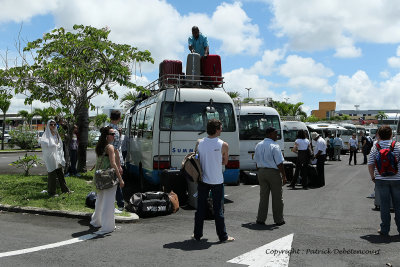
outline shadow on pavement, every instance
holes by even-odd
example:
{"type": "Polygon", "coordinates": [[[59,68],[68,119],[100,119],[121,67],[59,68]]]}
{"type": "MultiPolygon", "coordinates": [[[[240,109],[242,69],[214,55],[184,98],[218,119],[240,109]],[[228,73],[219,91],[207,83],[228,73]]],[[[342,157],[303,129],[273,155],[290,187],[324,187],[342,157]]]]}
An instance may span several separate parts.
{"type": "Polygon", "coordinates": [[[369,235],[361,236],[361,239],[367,240],[368,242],[376,244],[385,244],[389,243],[400,242],[400,235],[388,236],[384,236],[377,234],[373,234],[369,235]]]}
{"type": "Polygon", "coordinates": [[[271,231],[275,229],[276,229],[280,228],[274,224],[268,225],[261,225],[254,222],[252,222],[248,223],[242,224],[242,227],[247,228],[251,230],[256,230],[258,231],[263,230],[267,230],[271,231]]]}
{"type": "Polygon", "coordinates": [[[208,242],[208,239],[202,239],[199,241],[194,240],[190,239],[191,240],[186,240],[178,242],[174,242],[167,244],[163,245],[163,248],[172,249],[179,249],[185,251],[205,250],[210,248],[211,246],[216,244],[220,244],[220,242],[208,242]]]}

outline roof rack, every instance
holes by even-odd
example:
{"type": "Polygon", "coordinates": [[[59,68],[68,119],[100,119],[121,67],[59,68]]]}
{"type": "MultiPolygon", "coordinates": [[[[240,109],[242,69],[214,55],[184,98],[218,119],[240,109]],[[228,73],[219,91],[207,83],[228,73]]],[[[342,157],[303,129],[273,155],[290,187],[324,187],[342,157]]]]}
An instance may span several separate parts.
{"type": "Polygon", "coordinates": [[[192,88],[201,89],[210,89],[221,88],[225,91],[223,84],[224,84],[223,77],[219,76],[208,76],[194,75],[172,74],[167,74],[162,76],[161,76],[146,86],[145,85],[145,89],[150,91],[153,94],[157,93],[160,91],[168,89],[192,88]]]}

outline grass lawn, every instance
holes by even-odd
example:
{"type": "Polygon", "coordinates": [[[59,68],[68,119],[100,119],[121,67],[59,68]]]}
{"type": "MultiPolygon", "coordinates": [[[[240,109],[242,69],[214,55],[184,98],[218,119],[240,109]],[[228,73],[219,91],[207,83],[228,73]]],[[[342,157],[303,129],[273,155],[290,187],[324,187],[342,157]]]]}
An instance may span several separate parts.
{"type": "MultiPolygon", "coordinates": [[[[85,206],[85,202],[87,194],[92,191],[96,191],[92,182],[94,171],[83,173],[81,177],[65,177],[67,185],[74,193],[70,194],[62,194],[58,185],[57,191],[58,197],[51,197],[46,193],[40,193],[44,190],[47,190],[47,176],[31,175],[32,176],[14,175],[0,175],[0,204],[4,204],[23,207],[25,206],[41,208],[52,210],[62,210],[86,212],[93,212],[94,210],[85,206]]],[[[124,212],[117,215],[128,216],[128,212],[124,212]]]]}

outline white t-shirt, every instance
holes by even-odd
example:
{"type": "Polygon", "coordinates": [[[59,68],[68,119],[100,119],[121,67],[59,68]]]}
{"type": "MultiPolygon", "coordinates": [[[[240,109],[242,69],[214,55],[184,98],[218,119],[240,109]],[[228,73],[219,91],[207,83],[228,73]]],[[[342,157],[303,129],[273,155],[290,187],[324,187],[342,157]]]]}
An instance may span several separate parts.
{"type": "Polygon", "coordinates": [[[325,140],[321,137],[319,137],[316,142],[316,146],[314,150],[314,155],[315,155],[319,152],[317,151],[322,151],[321,155],[325,155],[326,154],[326,150],[327,146],[325,140]]]}
{"type": "Polygon", "coordinates": [[[311,142],[307,139],[296,139],[295,142],[297,144],[298,150],[307,150],[310,143],[311,142]]]}
{"type": "Polygon", "coordinates": [[[223,141],[218,138],[210,138],[206,137],[199,141],[198,151],[200,158],[200,162],[203,173],[203,182],[209,184],[222,184],[224,181],[222,169],[222,149],[223,141]]]}

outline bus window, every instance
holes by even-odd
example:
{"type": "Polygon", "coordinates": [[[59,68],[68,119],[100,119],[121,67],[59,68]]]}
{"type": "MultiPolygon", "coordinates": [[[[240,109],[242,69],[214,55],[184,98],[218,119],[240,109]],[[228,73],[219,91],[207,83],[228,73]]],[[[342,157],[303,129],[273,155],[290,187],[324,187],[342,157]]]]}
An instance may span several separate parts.
{"type": "Polygon", "coordinates": [[[137,112],[135,112],[132,116],[130,136],[131,137],[137,136],[137,131],[136,122],[137,116],[137,112]]]}
{"type": "Polygon", "coordinates": [[[213,103],[213,107],[215,108],[215,113],[206,113],[206,107],[210,104],[205,102],[176,102],[174,112],[173,110],[174,102],[164,102],[161,109],[160,130],[168,130],[171,128],[172,131],[203,131],[206,129],[207,121],[210,119],[219,119],[222,123],[224,133],[225,132],[235,132],[235,121],[232,104],[226,103],[213,103]]]}
{"type": "Polygon", "coordinates": [[[154,103],[146,108],[145,118],[144,131],[144,137],[149,139],[152,138],[153,134],[153,125],[155,113],[156,105],[156,103],[154,103]]]}
{"type": "Polygon", "coordinates": [[[297,137],[298,130],[285,130],[283,131],[284,137],[284,141],[287,142],[296,142],[294,141],[298,138],[297,137]]]}
{"type": "Polygon", "coordinates": [[[138,111],[136,127],[138,132],[137,137],[143,137],[144,122],[145,118],[145,110],[144,108],[138,111]]]}
{"type": "Polygon", "coordinates": [[[263,140],[265,137],[265,131],[267,127],[271,126],[278,130],[278,141],[282,138],[281,134],[279,118],[277,115],[240,115],[240,125],[239,136],[240,140],[263,140]]]}

